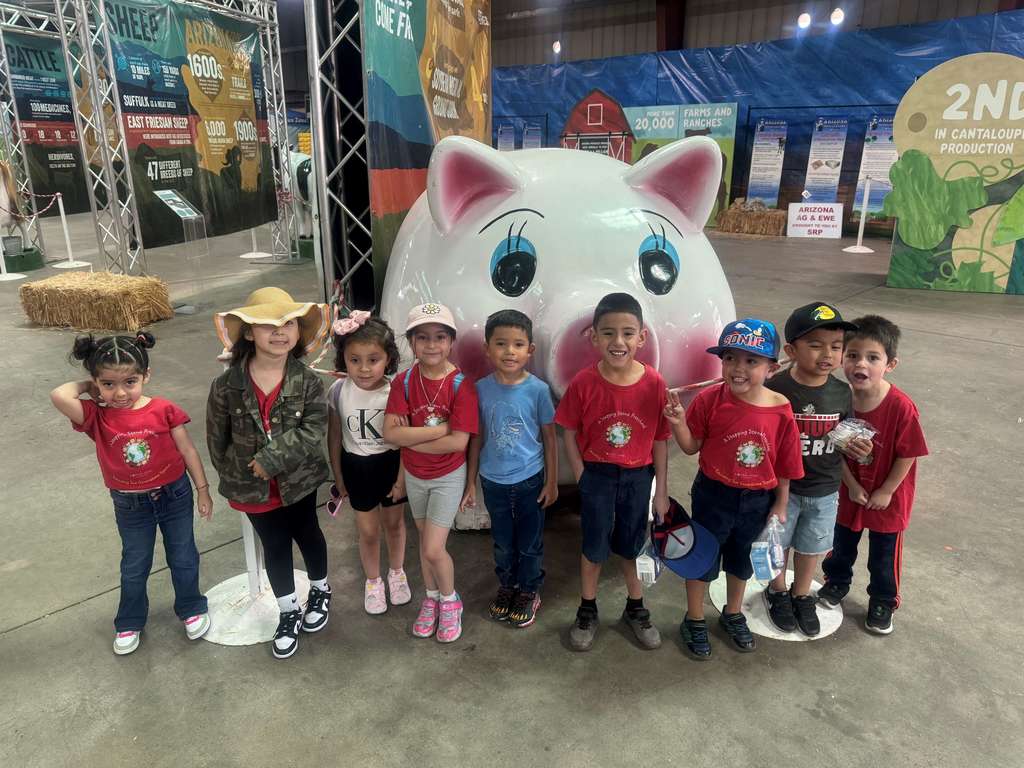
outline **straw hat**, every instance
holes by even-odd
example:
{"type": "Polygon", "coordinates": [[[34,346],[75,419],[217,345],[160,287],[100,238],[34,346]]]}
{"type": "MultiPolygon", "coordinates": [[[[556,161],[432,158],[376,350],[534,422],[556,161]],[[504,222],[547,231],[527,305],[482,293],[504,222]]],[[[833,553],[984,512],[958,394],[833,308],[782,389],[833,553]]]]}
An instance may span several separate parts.
{"type": "Polygon", "coordinates": [[[300,331],[299,345],[308,353],[317,346],[329,328],[329,305],[310,302],[296,303],[286,291],[275,287],[265,287],[252,292],[247,299],[245,306],[225,312],[216,313],[214,319],[218,336],[226,350],[230,350],[241,336],[243,324],[253,325],[264,324],[280,327],[290,320],[297,320],[300,331]]]}

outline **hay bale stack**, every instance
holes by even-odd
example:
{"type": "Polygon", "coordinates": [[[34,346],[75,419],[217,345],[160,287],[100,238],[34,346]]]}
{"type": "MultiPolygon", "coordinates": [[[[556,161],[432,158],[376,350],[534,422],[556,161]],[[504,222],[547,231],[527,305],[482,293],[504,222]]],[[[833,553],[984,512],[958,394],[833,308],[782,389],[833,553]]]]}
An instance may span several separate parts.
{"type": "Polygon", "coordinates": [[[783,210],[768,209],[758,199],[748,204],[744,198],[738,198],[728,209],[718,214],[717,221],[719,231],[747,234],[779,236],[784,236],[786,232],[787,220],[787,212],[783,210]]]}
{"type": "Polygon", "coordinates": [[[173,317],[174,313],[169,301],[167,284],[155,277],[126,276],[104,272],[71,272],[24,284],[20,289],[20,298],[25,313],[32,322],[44,326],[69,327],[79,330],[135,331],[156,321],[173,317]]]}

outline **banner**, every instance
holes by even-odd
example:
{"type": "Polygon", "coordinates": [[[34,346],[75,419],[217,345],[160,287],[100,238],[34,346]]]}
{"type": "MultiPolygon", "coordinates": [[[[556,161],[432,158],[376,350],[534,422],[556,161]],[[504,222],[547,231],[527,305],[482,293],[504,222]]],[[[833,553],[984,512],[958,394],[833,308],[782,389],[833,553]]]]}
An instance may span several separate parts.
{"type": "Polygon", "coordinates": [[[886,218],[882,212],[884,198],[892,188],[889,178],[890,169],[898,157],[893,135],[893,116],[874,115],[869,121],[865,134],[862,156],[853,203],[855,207],[851,212],[851,221],[859,221],[863,203],[863,196],[866,178],[871,178],[870,191],[866,209],[869,223],[872,219],[882,219],[886,218]]]}
{"type": "Polygon", "coordinates": [[[372,236],[375,283],[378,296],[394,241],[406,213],[425,188],[427,168],[433,145],[446,135],[464,135],[490,144],[492,133],[491,119],[490,0],[468,3],[463,0],[378,0],[365,6],[362,28],[368,123],[372,236]]]}
{"type": "MultiPolygon", "coordinates": [[[[33,189],[36,195],[61,193],[66,214],[80,213],[90,210],[88,195],[72,108],[72,102],[60,40],[6,31],[3,36],[25,153],[33,189]]],[[[54,206],[43,216],[58,216],[58,208],[54,206]]],[[[43,209],[50,200],[37,200],[37,207],[43,209]]]]}
{"type": "Polygon", "coordinates": [[[781,178],[787,138],[787,121],[779,119],[761,118],[756,125],[751,158],[747,197],[748,203],[759,199],[767,208],[775,208],[778,203],[779,187],[781,178]]]}
{"type": "Polygon", "coordinates": [[[932,69],[917,81],[900,103],[894,121],[894,136],[899,158],[889,171],[893,189],[885,198],[883,213],[897,217],[887,284],[892,287],[998,293],[1024,294],[1024,58],[1000,53],[981,53],[952,59],[932,69]]]}
{"type": "Polygon", "coordinates": [[[266,116],[257,26],[170,0],[105,0],[118,88],[143,243],[148,248],[183,241],[180,223],[154,192],[171,188],[205,214],[208,237],[249,229],[278,217],[266,116]]]}
{"type": "Polygon", "coordinates": [[[848,118],[819,117],[815,121],[808,160],[803,196],[806,202],[815,203],[834,203],[836,199],[848,128],[848,118]]]}

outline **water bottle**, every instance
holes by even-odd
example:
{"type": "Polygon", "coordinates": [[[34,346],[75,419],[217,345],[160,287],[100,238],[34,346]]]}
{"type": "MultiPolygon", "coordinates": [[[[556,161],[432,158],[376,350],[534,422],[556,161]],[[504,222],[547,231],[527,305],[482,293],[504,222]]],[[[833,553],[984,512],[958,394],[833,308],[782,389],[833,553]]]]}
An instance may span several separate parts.
{"type": "Polygon", "coordinates": [[[770,519],[768,526],[769,557],[772,569],[777,572],[782,570],[785,566],[785,553],[781,541],[784,528],[777,518],[773,515],[770,519]]]}

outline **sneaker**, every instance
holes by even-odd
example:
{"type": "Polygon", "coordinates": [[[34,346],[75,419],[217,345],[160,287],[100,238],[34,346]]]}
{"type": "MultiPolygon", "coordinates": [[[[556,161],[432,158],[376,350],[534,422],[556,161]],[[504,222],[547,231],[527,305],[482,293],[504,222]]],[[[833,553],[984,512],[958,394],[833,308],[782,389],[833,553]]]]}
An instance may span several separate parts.
{"type": "Polygon", "coordinates": [[[533,624],[536,619],[536,614],[541,604],[541,600],[537,592],[520,592],[516,595],[508,614],[508,623],[512,626],[518,628],[524,628],[533,624]]]}
{"type": "Polygon", "coordinates": [[[694,620],[685,615],[680,627],[680,633],[690,656],[695,659],[701,661],[710,659],[712,652],[709,637],[707,624],[704,619],[694,620]]]}
{"type": "Polygon", "coordinates": [[[830,607],[834,607],[839,606],[841,602],[845,597],[849,590],[849,586],[840,586],[826,582],[817,592],[817,599],[830,607]]]}
{"type": "Polygon", "coordinates": [[[367,613],[373,615],[383,614],[387,609],[387,603],[384,582],[379,577],[376,581],[366,580],[364,591],[364,608],[367,613]]]}
{"type": "Polygon", "coordinates": [[[140,644],[141,632],[137,631],[116,632],[113,644],[113,650],[116,655],[126,655],[135,651],[140,644]]]}
{"type": "Polygon", "coordinates": [[[591,650],[597,632],[598,622],[598,613],[596,609],[582,606],[577,611],[575,623],[570,630],[569,637],[570,645],[573,650],[582,652],[591,650]]]}
{"type": "Polygon", "coordinates": [[[745,616],[741,613],[726,614],[722,613],[719,619],[719,624],[731,638],[734,646],[739,652],[753,652],[757,646],[755,640],[749,629],[745,616]]]}
{"type": "Polygon", "coordinates": [[[792,608],[795,614],[795,620],[800,629],[803,634],[809,637],[814,637],[820,634],[820,623],[817,615],[816,606],[816,599],[810,595],[803,596],[791,596],[792,608]]]}
{"type": "Polygon", "coordinates": [[[869,601],[869,608],[865,623],[866,629],[872,632],[885,635],[890,634],[893,630],[893,625],[892,618],[893,610],[889,606],[879,602],[869,601]]]}
{"type": "Polygon", "coordinates": [[[391,604],[396,606],[408,604],[412,598],[411,591],[409,587],[407,578],[404,570],[400,570],[397,574],[389,570],[387,578],[388,590],[391,604]]]}
{"type": "Polygon", "coordinates": [[[794,612],[794,606],[789,592],[774,592],[769,588],[764,589],[763,598],[770,619],[773,625],[782,632],[791,632],[797,628],[797,622],[794,612]]]}
{"type": "Polygon", "coordinates": [[[191,616],[184,620],[184,626],[188,640],[196,640],[204,636],[211,626],[211,622],[208,613],[191,616]]]}
{"type": "Polygon", "coordinates": [[[436,638],[438,642],[445,643],[453,642],[461,636],[462,632],[461,618],[463,611],[463,603],[457,593],[454,600],[440,602],[440,617],[436,632],[436,638]]]}
{"type": "Polygon", "coordinates": [[[651,623],[649,610],[645,608],[640,608],[631,611],[627,608],[622,615],[622,619],[632,630],[634,635],[641,646],[645,649],[651,650],[659,648],[661,644],[661,638],[659,630],[651,623]]]}
{"type": "Polygon", "coordinates": [[[427,638],[433,635],[437,627],[439,601],[433,598],[426,597],[421,604],[421,608],[412,628],[412,633],[415,637],[422,638],[427,638]]]}
{"type": "Polygon", "coordinates": [[[272,644],[272,653],[275,658],[282,659],[292,656],[298,648],[298,638],[302,615],[301,609],[280,614],[280,620],[272,644]]]}
{"type": "Polygon", "coordinates": [[[498,590],[495,599],[489,604],[489,612],[490,618],[496,621],[503,621],[507,620],[511,606],[517,594],[515,588],[500,586],[498,590]]]}
{"type": "Polygon", "coordinates": [[[328,624],[330,604],[332,592],[329,588],[325,591],[311,585],[308,595],[306,608],[303,616],[301,628],[305,632],[310,633],[320,631],[328,624]]]}

